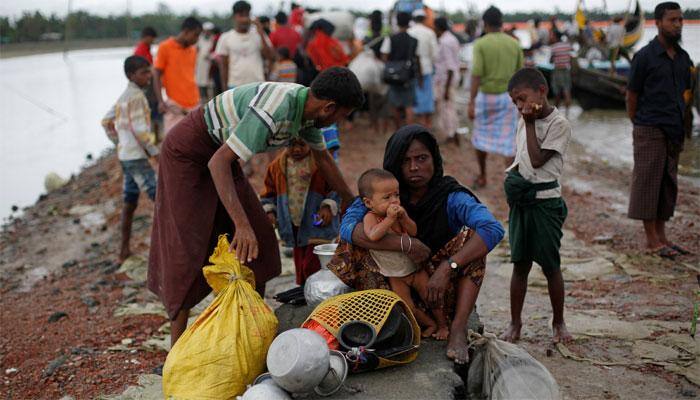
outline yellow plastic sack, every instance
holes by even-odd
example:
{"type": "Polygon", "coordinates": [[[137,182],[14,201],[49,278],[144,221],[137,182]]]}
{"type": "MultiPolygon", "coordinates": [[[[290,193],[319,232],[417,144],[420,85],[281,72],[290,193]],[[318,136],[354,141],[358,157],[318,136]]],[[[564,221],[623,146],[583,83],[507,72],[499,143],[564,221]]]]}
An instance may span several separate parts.
{"type": "Polygon", "coordinates": [[[274,314],[255,290],[254,274],[250,269],[240,264],[233,253],[228,252],[229,242],[223,234],[219,239],[217,247],[208,261],[214,265],[205,266],[203,270],[206,280],[218,296],[183,334],[168,355],[163,370],[163,391],[166,398],[175,399],[231,399],[244,393],[247,385],[265,370],[267,351],[276,334],[278,322],[274,314]]]}

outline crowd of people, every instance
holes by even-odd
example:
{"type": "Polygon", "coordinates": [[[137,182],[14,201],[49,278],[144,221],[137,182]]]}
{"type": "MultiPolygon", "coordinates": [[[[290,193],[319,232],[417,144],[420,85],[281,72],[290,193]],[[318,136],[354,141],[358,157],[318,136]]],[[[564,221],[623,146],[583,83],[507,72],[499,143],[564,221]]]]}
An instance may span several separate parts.
{"type": "MultiPolygon", "coordinates": [[[[289,16],[281,10],[273,19],[251,18],[251,4],[237,0],[232,9],[233,29],[221,33],[210,23],[186,17],[178,34],[160,42],[155,58],[149,52],[157,32],[146,27],[134,54],[123,63],[129,85],[102,122],[117,147],[125,183],[120,262],[130,256],[130,224],[142,190],[155,202],[147,287],[161,297],[171,321],[172,343],[185,331],[189,310],[211,291],[200,272],[221,233],[232,235],[231,250],[255,272],[257,291],[264,295],[265,283],[280,273],[280,255],[275,226],[283,242],[292,249],[298,285],[321,267],[312,246],[339,238],[338,250],[328,268],[354,289],[387,288],[399,293],[423,327],[423,336],[448,341],[447,356],[459,363],[467,362],[466,325],[485,275],[485,257],[506,234],[501,224],[471,190],[444,173],[440,143],[458,143],[456,89],[461,79],[460,42],[445,17],[430,18],[422,7],[395,13],[395,29],[383,23],[382,12],[372,12],[364,46],[381,63],[386,93],[369,92],[348,66],[363,47],[334,37],[335,25],[322,17],[304,26],[304,8],[294,4],[289,16]],[[367,109],[374,123],[387,116],[391,108],[396,129],[387,142],[382,168],[368,169],[357,182],[357,198],[339,170],[340,129],[358,110],[367,109]],[[263,192],[255,193],[243,168],[257,154],[269,153],[263,192]]],[[[564,321],[564,289],[559,252],[567,209],[559,182],[572,132],[566,116],[547,100],[550,92],[570,103],[570,52],[559,31],[537,31],[538,39],[552,44],[555,69],[551,85],[537,69],[526,66],[526,57],[517,40],[503,30],[503,14],[494,6],[482,13],[483,33],[474,43],[467,114],[473,121],[472,141],[479,167],[471,189],[487,186],[486,161],[488,153],[503,156],[507,173],[504,190],[510,210],[508,229],[513,271],[511,282],[511,323],[502,338],[518,341],[528,273],[536,261],[547,278],[553,310],[553,337],[556,342],[571,340],[564,321]]],[[[628,111],[634,123],[635,164],[630,217],[644,220],[649,250],[665,258],[688,252],[665,236],[664,225],[673,214],[677,189],[677,154],[683,139],[683,92],[690,87],[690,59],[679,45],[683,17],[678,3],[666,2],[656,6],[657,37],[634,58],[628,90],[628,111]]]]}

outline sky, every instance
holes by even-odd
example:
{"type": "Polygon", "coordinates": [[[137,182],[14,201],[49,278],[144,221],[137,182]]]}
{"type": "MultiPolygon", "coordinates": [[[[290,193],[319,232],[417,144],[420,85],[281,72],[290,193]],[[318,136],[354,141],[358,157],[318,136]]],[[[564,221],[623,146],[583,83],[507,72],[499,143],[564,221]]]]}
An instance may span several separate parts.
{"type": "MultiPolygon", "coordinates": [[[[424,0],[425,4],[436,9],[446,9],[450,11],[465,10],[470,3],[475,5],[481,11],[491,4],[495,5],[505,12],[541,10],[552,10],[552,0],[489,0],[485,1],[469,0],[424,0]]],[[[127,8],[127,4],[131,5],[132,15],[155,11],[159,1],[127,0],[72,0],[74,10],[84,10],[97,14],[122,14],[127,8]]],[[[0,5],[0,15],[4,16],[17,17],[27,10],[39,10],[46,14],[55,13],[59,15],[66,15],[69,0],[1,0],[0,5]]],[[[234,0],[165,0],[161,1],[177,13],[186,13],[195,8],[202,14],[229,12],[234,0]]],[[[270,10],[276,11],[282,3],[284,9],[289,9],[289,0],[248,0],[253,6],[253,14],[263,14],[270,10]]],[[[354,0],[351,2],[355,10],[389,9],[395,0],[354,0]]],[[[348,6],[348,0],[297,0],[297,2],[307,7],[322,8],[344,8],[348,6]]],[[[606,2],[608,11],[620,11],[627,6],[629,0],[585,0],[587,8],[599,8],[606,2]]],[[[553,1],[563,11],[573,11],[576,6],[576,0],[553,1]]],[[[682,0],[678,2],[685,8],[700,8],[700,0],[682,0]]],[[[645,10],[651,10],[660,0],[641,0],[642,6],[645,10]]]]}

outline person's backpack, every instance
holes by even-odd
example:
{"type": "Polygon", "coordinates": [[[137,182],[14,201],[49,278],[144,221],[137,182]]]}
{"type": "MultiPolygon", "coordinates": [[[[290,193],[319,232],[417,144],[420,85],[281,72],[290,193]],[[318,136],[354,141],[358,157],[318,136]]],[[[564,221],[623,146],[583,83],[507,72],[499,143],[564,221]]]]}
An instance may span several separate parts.
{"type": "Polygon", "coordinates": [[[402,60],[386,61],[383,73],[383,81],[389,85],[402,86],[408,83],[415,75],[415,57],[414,55],[417,44],[417,40],[415,40],[409,52],[411,56],[408,60],[402,60]]]}

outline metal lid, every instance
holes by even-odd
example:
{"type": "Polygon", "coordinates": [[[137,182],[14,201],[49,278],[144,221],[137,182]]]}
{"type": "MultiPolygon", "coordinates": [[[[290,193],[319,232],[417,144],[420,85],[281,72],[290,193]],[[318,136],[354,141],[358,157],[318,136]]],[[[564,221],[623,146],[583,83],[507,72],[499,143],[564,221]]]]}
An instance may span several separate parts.
{"type": "Polygon", "coordinates": [[[334,255],[337,247],[337,243],[331,243],[329,244],[323,244],[314,246],[313,251],[314,254],[319,255],[325,255],[330,256],[334,255]]]}

